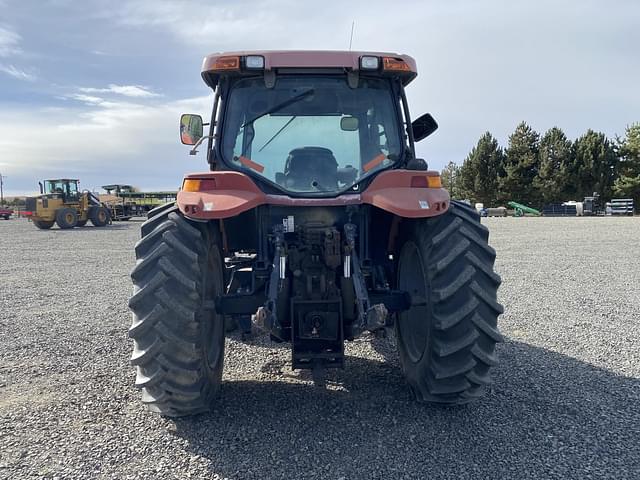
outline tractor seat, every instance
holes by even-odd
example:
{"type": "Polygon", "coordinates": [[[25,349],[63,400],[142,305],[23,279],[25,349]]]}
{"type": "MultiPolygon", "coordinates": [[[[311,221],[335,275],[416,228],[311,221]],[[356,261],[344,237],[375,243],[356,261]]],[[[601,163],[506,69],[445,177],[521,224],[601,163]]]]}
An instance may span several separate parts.
{"type": "Polygon", "coordinates": [[[322,190],[335,190],[338,186],[338,164],[331,150],[321,147],[314,147],[310,146],[295,149],[290,151],[285,166],[284,175],[280,176],[281,182],[283,186],[296,190],[307,191],[322,190]]]}

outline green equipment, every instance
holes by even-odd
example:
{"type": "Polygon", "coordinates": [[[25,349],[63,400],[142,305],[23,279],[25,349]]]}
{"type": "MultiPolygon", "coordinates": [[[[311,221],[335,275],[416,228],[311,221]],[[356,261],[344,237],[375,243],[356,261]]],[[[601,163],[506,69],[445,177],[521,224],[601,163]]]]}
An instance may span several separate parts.
{"type": "Polygon", "coordinates": [[[522,204],[515,202],[511,201],[507,204],[515,210],[514,216],[519,217],[524,216],[525,212],[536,216],[541,216],[541,212],[537,210],[522,204]]]}

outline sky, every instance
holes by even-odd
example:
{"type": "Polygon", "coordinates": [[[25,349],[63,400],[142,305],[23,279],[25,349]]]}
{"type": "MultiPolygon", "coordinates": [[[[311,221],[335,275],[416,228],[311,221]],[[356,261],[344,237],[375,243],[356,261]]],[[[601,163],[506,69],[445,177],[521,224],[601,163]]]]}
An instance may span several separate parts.
{"type": "Polygon", "coordinates": [[[81,187],[94,190],[108,183],[133,184],[145,190],[177,189],[185,172],[207,170],[205,155],[188,156],[188,148],[179,143],[178,126],[180,113],[210,114],[213,95],[199,77],[202,58],[211,52],[259,49],[348,49],[351,26],[355,20],[353,50],[386,51],[410,54],[417,60],[419,75],[407,89],[412,117],[431,111],[441,128],[417,146],[418,154],[437,170],[452,160],[460,164],[485,130],[491,132],[503,146],[519,122],[525,120],[540,133],[558,125],[573,139],[591,128],[612,137],[623,134],[626,126],[640,120],[640,2],[633,0],[519,0],[325,1],[321,2],[246,0],[222,1],[174,0],[107,1],[97,0],[0,0],[0,174],[4,175],[5,195],[34,194],[39,179],[61,177],[81,178],[81,187]]]}

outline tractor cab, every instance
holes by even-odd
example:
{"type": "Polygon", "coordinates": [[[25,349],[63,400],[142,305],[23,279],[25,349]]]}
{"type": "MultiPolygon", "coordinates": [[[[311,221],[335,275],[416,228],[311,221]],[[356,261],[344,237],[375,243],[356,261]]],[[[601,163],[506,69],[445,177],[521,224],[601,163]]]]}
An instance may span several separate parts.
{"type": "Polygon", "coordinates": [[[79,179],[53,179],[49,180],[45,180],[40,192],[52,198],[61,198],[65,204],[68,203],[78,203],[80,200],[80,194],[78,189],[79,179]]]}
{"type": "Polygon", "coordinates": [[[315,52],[317,65],[300,65],[308,68],[296,68],[301,61],[295,52],[271,52],[242,55],[213,55],[205,60],[203,79],[216,90],[217,98],[212,124],[208,137],[203,137],[203,119],[198,115],[186,114],[181,117],[180,138],[184,144],[194,144],[204,138],[217,139],[209,144],[209,162],[214,170],[238,171],[254,180],[261,190],[271,193],[296,197],[333,197],[361,192],[381,172],[407,166],[415,156],[414,143],[434,132],[438,125],[429,113],[410,123],[403,89],[416,75],[415,61],[410,56],[385,54],[359,54],[352,52],[315,52]]]}

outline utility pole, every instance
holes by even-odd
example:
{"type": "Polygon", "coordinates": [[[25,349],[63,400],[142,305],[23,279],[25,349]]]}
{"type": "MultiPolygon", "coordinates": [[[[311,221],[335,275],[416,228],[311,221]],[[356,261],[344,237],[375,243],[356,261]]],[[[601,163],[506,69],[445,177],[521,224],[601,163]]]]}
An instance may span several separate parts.
{"type": "Polygon", "coordinates": [[[4,205],[3,186],[3,179],[7,177],[5,176],[3,176],[0,172],[0,205],[4,205]]]}

